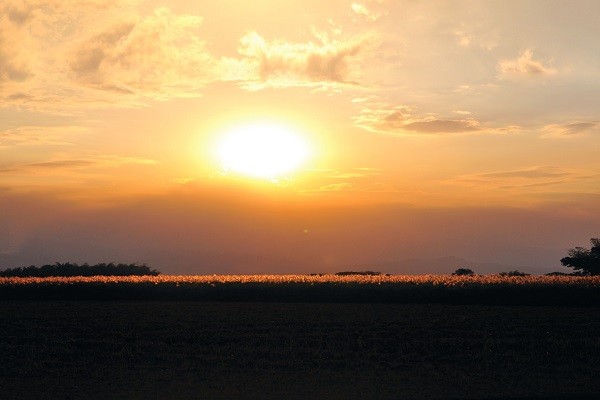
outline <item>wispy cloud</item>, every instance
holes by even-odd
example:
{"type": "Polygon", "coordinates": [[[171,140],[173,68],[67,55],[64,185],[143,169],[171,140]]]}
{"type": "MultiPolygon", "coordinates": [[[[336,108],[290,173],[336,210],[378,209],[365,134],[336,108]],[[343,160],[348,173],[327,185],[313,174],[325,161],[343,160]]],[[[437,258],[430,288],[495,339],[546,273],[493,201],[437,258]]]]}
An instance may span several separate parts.
{"type": "Polygon", "coordinates": [[[381,182],[374,182],[369,185],[364,185],[348,182],[341,182],[321,186],[315,189],[311,189],[301,190],[301,193],[310,194],[316,194],[335,193],[339,194],[360,193],[388,193],[397,192],[397,189],[392,185],[381,182]]]}
{"type": "Polygon", "coordinates": [[[574,123],[551,125],[544,126],[542,130],[543,133],[541,137],[546,138],[569,138],[578,137],[588,133],[599,132],[600,130],[600,123],[596,122],[578,122],[574,123]]]}
{"type": "Polygon", "coordinates": [[[270,86],[278,87],[299,86],[319,86],[331,84],[356,84],[360,76],[361,58],[369,47],[369,42],[366,37],[354,37],[342,39],[332,38],[322,33],[313,30],[315,41],[300,43],[293,43],[281,40],[269,41],[256,32],[250,32],[242,38],[239,53],[246,58],[239,60],[227,60],[233,66],[229,68],[238,72],[238,77],[233,75],[232,79],[244,81],[244,87],[251,89],[258,89],[270,86]],[[239,71],[244,71],[245,76],[239,74],[239,71]]]}
{"type": "Polygon", "coordinates": [[[307,171],[322,179],[331,179],[335,180],[352,179],[359,179],[373,177],[379,177],[387,175],[385,171],[381,169],[371,168],[350,168],[346,169],[311,169],[307,171]]]}
{"type": "Polygon", "coordinates": [[[501,189],[530,188],[560,185],[590,178],[584,174],[578,174],[572,171],[558,167],[548,166],[536,166],[530,168],[517,170],[501,171],[477,174],[473,174],[460,176],[454,179],[455,182],[460,182],[487,187],[492,186],[501,189]]]}
{"type": "Polygon", "coordinates": [[[462,47],[469,47],[471,44],[472,40],[472,36],[470,35],[466,32],[460,29],[458,29],[453,32],[454,34],[457,38],[458,44],[462,47]]]}
{"type": "Polygon", "coordinates": [[[520,54],[518,58],[511,60],[503,60],[499,62],[498,69],[503,76],[529,76],[533,77],[538,76],[547,76],[556,73],[556,70],[546,65],[541,61],[533,59],[533,51],[530,49],[526,49],[520,54]]]}
{"type": "Polygon", "coordinates": [[[115,167],[123,165],[140,164],[145,165],[156,164],[155,160],[149,159],[142,157],[128,157],[113,155],[102,155],[90,158],[68,159],[26,164],[15,165],[0,169],[0,173],[32,173],[37,174],[52,173],[94,168],[102,168],[115,167]]]}
{"type": "Polygon", "coordinates": [[[345,182],[341,182],[343,183],[338,183],[321,186],[317,191],[335,192],[348,191],[355,191],[356,189],[353,184],[345,182]]]}
{"type": "Polygon", "coordinates": [[[81,134],[87,132],[87,128],[75,126],[22,126],[17,128],[5,130],[0,130],[0,148],[4,148],[23,145],[72,145],[68,137],[74,134],[81,134]]]}
{"type": "Polygon", "coordinates": [[[30,78],[33,74],[32,69],[34,65],[32,61],[31,52],[35,53],[36,47],[27,31],[26,23],[31,17],[34,9],[26,3],[22,2],[17,3],[9,1],[8,3],[4,2],[0,5],[0,99],[3,93],[9,93],[12,87],[30,78]]]}
{"type": "MultiPolygon", "coordinates": [[[[353,117],[355,124],[363,128],[374,132],[398,135],[435,135],[458,134],[489,133],[509,133],[519,130],[519,126],[513,126],[498,128],[482,127],[479,121],[472,117],[462,118],[440,118],[430,115],[419,116],[414,114],[414,108],[409,106],[397,106],[385,103],[372,103],[361,109],[358,116],[353,117]]],[[[462,111],[455,111],[456,114],[463,115],[469,115],[470,113],[462,111]]]]}
{"type": "Polygon", "coordinates": [[[370,6],[360,3],[356,2],[351,4],[351,8],[357,17],[362,18],[370,22],[376,21],[387,13],[381,10],[375,10],[370,6]]]}
{"type": "Polygon", "coordinates": [[[476,180],[493,180],[509,178],[522,178],[526,179],[547,178],[553,178],[570,175],[570,173],[563,171],[563,170],[551,167],[535,167],[533,168],[520,170],[504,171],[471,175],[472,178],[476,180]]]}
{"type": "Polygon", "coordinates": [[[310,175],[308,179],[310,187],[299,182],[300,192],[309,194],[328,193],[348,193],[352,192],[356,193],[360,192],[365,193],[385,193],[396,192],[397,190],[391,182],[389,173],[381,169],[369,168],[351,168],[347,169],[314,169],[307,171],[310,175]]]}

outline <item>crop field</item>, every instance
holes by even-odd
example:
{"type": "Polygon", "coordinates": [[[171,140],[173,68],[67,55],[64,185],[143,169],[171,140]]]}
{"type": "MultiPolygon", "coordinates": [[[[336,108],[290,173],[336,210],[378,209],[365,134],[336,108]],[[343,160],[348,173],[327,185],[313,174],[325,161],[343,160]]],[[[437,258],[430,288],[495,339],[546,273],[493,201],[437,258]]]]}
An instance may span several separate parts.
{"type": "Polygon", "coordinates": [[[4,399],[306,399],[599,399],[600,307],[501,306],[479,305],[307,303],[65,301],[6,301],[0,307],[0,386],[4,399]]]}
{"type": "Polygon", "coordinates": [[[466,399],[600,399],[600,279],[596,277],[404,276],[258,275],[254,276],[181,276],[54,278],[0,278],[0,398],[9,400],[50,399],[466,399]]]}
{"type": "Polygon", "coordinates": [[[310,302],[439,303],[456,304],[577,305],[600,305],[600,276],[502,276],[498,275],[476,276],[426,275],[421,276],[345,275],[219,275],[197,276],[168,276],[119,276],[20,278],[0,278],[0,300],[186,300],[211,301],[310,302]]]}

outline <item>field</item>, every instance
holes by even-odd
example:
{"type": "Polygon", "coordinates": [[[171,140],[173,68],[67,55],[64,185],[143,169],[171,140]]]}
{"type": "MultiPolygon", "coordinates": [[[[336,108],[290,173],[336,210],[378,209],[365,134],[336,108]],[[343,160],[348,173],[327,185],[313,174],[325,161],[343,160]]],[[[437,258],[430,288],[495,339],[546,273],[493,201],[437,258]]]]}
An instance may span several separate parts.
{"type": "MultiPolygon", "coordinates": [[[[27,290],[40,289],[37,300],[7,299],[7,294],[33,296],[31,291],[4,291],[17,283],[0,283],[0,354],[1,399],[420,399],[591,399],[600,398],[600,306],[596,303],[581,305],[501,305],[470,302],[463,304],[441,304],[440,299],[450,299],[450,292],[432,297],[421,295],[416,303],[389,301],[407,297],[389,297],[389,287],[380,302],[362,301],[370,297],[342,297],[342,301],[292,301],[296,295],[315,286],[325,294],[325,287],[340,297],[343,290],[334,282],[309,282],[324,277],[307,277],[307,286],[288,286],[283,282],[268,282],[266,301],[246,301],[261,290],[256,278],[242,284],[239,278],[212,277],[209,283],[183,283],[186,279],[162,277],[168,282],[137,282],[157,290],[136,292],[135,296],[158,296],[159,301],[124,300],[121,288],[134,288],[136,283],[120,281],[101,285],[98,277],[88,287],[87,297],[82,294],[83,283],[20,282],[27,290]],[[198,295],[197,288],[221,290],[222,301],[165,301],[179,289],[198,295]],[[54,293],[68,297],[79,296],[84,300],[53,300],[45,296],[54,293]],[[233,299],[226,299],[248,283],[252,289],[233,299]],[[102,293],[99,288],[111,288],[103,293],[108,300],[93,300],[102,293]],[[43,291],[64,286],[67,291],[43,291]],[[283,295],[286,291],[295,292],[293,297],[283,295]]],[[[584,298],[594,298],[598,282],[592,278],[560,281],[566,286],[552,289],[562,294],[573,294],[576,288],[589,292],[584,298]]],[[[514,280],[480,286],[478,291],[503,289],[511,291],[528,285],[514,280]]],[[[363,279],[362,283],[338,283],[355,296],[359,289],[375,290],[363,279]]],[[[417,286],[427,293],[437,293],[431,277],[417,286]]],[[[530,278],[530,290],[551,290],[530,278]]]]}
{"type": "Polygon", "coordinates": [[[210,275],[206,276],[123,276],[66,277],[32,278],[0,278],[0,300],[165,300],[290,302],[416,303],[470,304],[535,305],[600,305],[600,276],[585,277],[577,276],[465,276],[431,275],[415,276],[309,275],[210,275]]]}

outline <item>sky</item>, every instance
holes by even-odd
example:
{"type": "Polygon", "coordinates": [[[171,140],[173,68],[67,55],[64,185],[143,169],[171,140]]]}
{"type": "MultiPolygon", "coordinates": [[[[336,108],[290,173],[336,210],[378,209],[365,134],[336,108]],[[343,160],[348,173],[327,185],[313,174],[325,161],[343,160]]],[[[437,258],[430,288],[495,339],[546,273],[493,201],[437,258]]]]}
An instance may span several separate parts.
{"type": "MultiPolygon", "coordinates": [[[[58,262],[142,262],[167,274],[292,273],[336,272],[342,268],[385,265],[407,259],[431,259],[453,256],[466,260],[533,268],[543,272],[562,270],[560,260],[572,246],[588,247],[590,238],[600,236],[600,30],[597,20],[600,8],[598,1],[515,0],[485,1],[457,0],[255,1],[116,0],[4,0],[0,7],[0,269],[58,262]],[[259,174],[251,166],[271,162],[259,174]],[[222,149],[232,139],[236,151],[222,149]],[[292,137],[296,141],[279,143],[279,137],[292,137]]],[[[398,268],[381,272],[402,273],[398,268]]]]}

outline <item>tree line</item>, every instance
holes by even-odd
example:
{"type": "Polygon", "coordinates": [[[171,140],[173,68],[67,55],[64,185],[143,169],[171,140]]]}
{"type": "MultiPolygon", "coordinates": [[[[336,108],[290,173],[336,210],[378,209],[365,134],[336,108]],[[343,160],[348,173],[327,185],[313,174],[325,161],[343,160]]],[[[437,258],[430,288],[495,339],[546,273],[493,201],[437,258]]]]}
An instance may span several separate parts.
{"type": "MultiPolygon", "coordinates": [[[[572,248],[568,250],[568,257],[564,257],[560,261],[563,266],[573,268],[574,272],[569,274],[562,272],[552,272],[544,275],[551,276],[569,275],[576,276],[593,276],[600,275],[600,238],[590,238],[591,248],[578,247],[572,248]]],[[[467,268],[459,268],[452,273],[452,275],[459,276],[475,275],[475,272],[467,268]]],[[[502,272],[498,275],[505,276],[526,276],[531,274],[524,273],[516,270],[508,272],[502,272]]]]}
{"type": "Polygon", "coordinates": [[[160,271],[150,268],[144,264],[130,263],[132,264],[117,263],[99,263],[94,265],[90,265],[86,263],[82,265],[75,263],[61,263],[57,262],[54,264],[49,264],[38,267],[31,265],[27,267],[8,268],[0,272],[0,277],[60,277],[83,276],[146,276],[144,275],[156,276],[160,274],[160,271]]]}
{"type": "Polygon", "coordinates": [[[561,264],[568,267],[572,268],[576,271],[575,274],[584,275],[600,275],[600,238],[590,238],[591,249],[580,247],[576,247],[568,250],[568,257],[561,258],[561,264]]]}
{"type": "MultiPolygon", "coordinates": [[[[56,262],[55,264],[49,264],[38,267],[31,265],[27,267],[9,268],[0,271],[0,277],[47,277],[92,276],[142,276],[146,275],[155,276],[159,275],[160,271],[149,268],[146,264],[100,263],[94,265],[56,262]]],[[[568,274],[560,272],[552,272],[545,275],[566,275],[587,276],[600,275],[600,238],[590,238],[591,248],[576,247],[568,250],[568,257],[561,258],[560,263],[568,268],[573,268],[575,272],[568,274]]],[[[341,271],[335,275],[381,275],[381,272],[373,271],[341,271]]],[[[469,268],[458,268],[452,275],[463,276],[476,274],[469,268]]],[[[524,276],[530,275],[519,271],[501,272],[501,276],[524,276]]]]}

